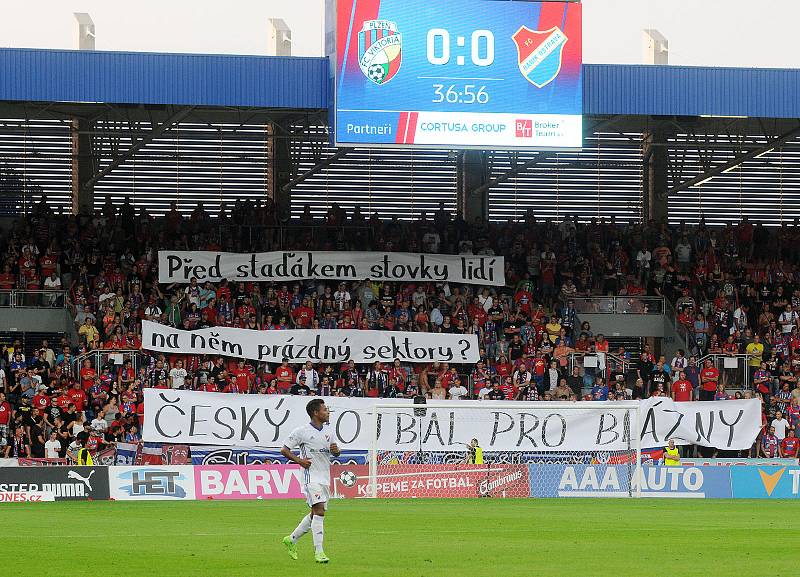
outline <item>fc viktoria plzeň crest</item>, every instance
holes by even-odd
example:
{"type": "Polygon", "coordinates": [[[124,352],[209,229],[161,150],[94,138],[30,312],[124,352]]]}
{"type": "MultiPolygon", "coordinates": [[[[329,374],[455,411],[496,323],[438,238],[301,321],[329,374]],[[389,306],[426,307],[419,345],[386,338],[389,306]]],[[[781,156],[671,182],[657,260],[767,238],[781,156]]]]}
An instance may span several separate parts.
{"type": "Polygon", "coordinates": [[[372,20],[364,22],[362,30],[358,32],[359,58],[359,64],[362,71],[369,80],[378,85],[386,84],[396,75],[400,68],[402,57],[402,34],[398,32],[396,23],[386,20],[372,20]]]}
{"type": "Polygon", "coordinates": [[[517,47],[518,52],[519,68],[524,77],[538,88],[542,88],[554,80],[558,75],[561,68],[563,48],[569,38],[557,27],[544,31],[534,31],[522,25],[512,37],[517,47]]]}

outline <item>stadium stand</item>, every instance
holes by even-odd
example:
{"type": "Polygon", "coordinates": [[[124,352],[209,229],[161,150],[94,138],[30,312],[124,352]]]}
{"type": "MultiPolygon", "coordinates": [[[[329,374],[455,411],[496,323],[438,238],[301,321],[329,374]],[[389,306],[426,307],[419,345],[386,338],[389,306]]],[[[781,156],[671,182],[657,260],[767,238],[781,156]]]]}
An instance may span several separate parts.
{"type": "Polygon", "coordinates": [[[718,228],[657,223],[621,226],[612,221],[538,220],[530,210],[521,222],[463,222],[443,209],[415,221],[383,220],[333,207],[322,221],[307,211],[301,218],[278,223],[272,206],[240,201],[211,218],[199,204],[186,219],[174,204],[165,217],[152,218],[127,202],[118,208],[109,203],[93,216],[57,216],[43,200],[29,216],[21,217],[1,242],[4,260],[0,283],[2,299],[27,298],[26,307],[68,307],[76,325],[74,335],[25,335],[4,344],[0,364],[0,455],[15,457],[67,457],[84,441],[91,451],[117,441],[137,442],[143,410],[141,392],[146,387],[261,394],[322,394],[375,397],[481,398],[514,400],[619,400],[671,394],[676,400],[718,400],[756,396],[762,398],[765,424],[781,413],[795,430],[800,422],[800,336],[797,226],[770,228],[744,221],[718,228]],[[241,251],[274,244],[279,235],[284,249],[346,250],[350,249],[506,256],[505,288],[424,283],[209,283],[164,286],[157,283],[157,249],[241,251]],[[475,365],[356,365],[272,365],[233,358],[154,354],[141,350],[141,319],[185,329],[226,326],[263,330],[352,328],[478,334],[482,360],[475,365]],[[618,313],[641,314],[656,312],[672,315],[686,344],[673,358],[655,357],[643,339],[607,339],[580,320],[581,314],[601,312],[610,302],[618,313]],[[746,358],[747,372],[729,368],[724,357],[746,358]],[[601,361],[583,363],[588,355],[601,361]]]}

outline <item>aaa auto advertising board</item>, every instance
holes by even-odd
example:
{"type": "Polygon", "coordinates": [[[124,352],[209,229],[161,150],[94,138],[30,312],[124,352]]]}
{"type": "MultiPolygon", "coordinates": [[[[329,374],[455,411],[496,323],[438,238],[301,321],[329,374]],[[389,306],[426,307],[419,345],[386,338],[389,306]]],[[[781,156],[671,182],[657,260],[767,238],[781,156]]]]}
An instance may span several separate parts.
{"type": "Polygon", "coordinates": [[[631,467],[623,465],[532,465],[530,473],[531,497],[631,497],[641,485],[641,497],[723,498],[732,498],[729,468],[711,467],[683,467],[643,466],[640,480],[638,482],[631,467]]]}
{"type": "MultiPolygon", "coordinates": [[[[382,498],[462,498],[491,496],[506,497],[528,497],[528,467],[524,465],[474,465],[470,464],[450,465],[405,464],[397,466],[389,465],[381,466],[377,477],[377,497],[382,498]]],[[[369,474],[369,465],[332,466],[332,494],[349,498],[362,498],[368,496],[369,474]]]]}

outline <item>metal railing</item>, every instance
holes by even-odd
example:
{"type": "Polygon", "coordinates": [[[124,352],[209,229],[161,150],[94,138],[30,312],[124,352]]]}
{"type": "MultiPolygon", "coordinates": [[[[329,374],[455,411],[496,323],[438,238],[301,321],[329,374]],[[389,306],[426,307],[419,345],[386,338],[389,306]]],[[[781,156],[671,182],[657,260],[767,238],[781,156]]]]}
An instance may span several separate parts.
{"type": "Polygon", "coordinates": [[[633,296],[616,296],[614,297],[580,297],[572,298],[576,312],[588,314],[665,314],[665,299],[661,297],[633,296]]]}
{"type": "Polygon", "coordinates": [[[315,242],[320,239],[337,240],[337,235],[341,235],[345,243],[355,243],[360,246],[370,246],[373,233],[371,226],[353,224],[333,225],[320,221],[312,224],[287,223],[280,225],[250,225],[228,224],[218,226],[219,242],[223,246],[231,240],[243,246],[247,246],[249,251],[270,250],[284,250],[289,244],[302,245],[315,242]]]}
{"type": "Polygon", "coordinates": [[[114,365],[114,371],[124,366],[125,362],[130,361],[135,372],[138,373],[139,368],[146,365],[149,361],[148,357],[141,350],[135,349],[97,349],[78,355],[72,359],[72,367],[74,375],[78,375],[80,370],[85,360],[90,359],[93,368],[99,372],[102,367],[108,364],[114,365]]]}
{"type": "Polygon", "coordinates": [[[7,308],[67,308],[66,290],[34,290],[14,289],[8,290],[0,291],[0,307],[7,308]]]}
{"type": "Polygon", "coordinates": [[[702,369],[704,362],[708,359],[712,360],[712,364],[718,369],[720,374],[719,383],[725,385],[726,389],[736,390],[739,389],[749,390],[751,387],[749,362],[754,356],[746,354],[735,354],[711,353],[700,358],[697,363],[698,368],[702,369]]]}
{"type": "Polygon", "coordinates": [[[692,351],[696,344],[692,342],[690,333],[687,327],[678,320],[677,312],[673,305],[670,301],[665,300],[665,314],[674,328],[676,332],[683,341],[683,347],[685,351],[692,351]]]}
{"type": "Polygon", "coordinates": [[[594,378],[601,377],[608,383],[611,372],[618,372],[627,374],[633,365],[634,361],[623,358],[613,353],[571,352],[568,356],[568,368],[570,375],[575,367],[579,368],[582,376],[586,375],[587,369],[594,378]]]}

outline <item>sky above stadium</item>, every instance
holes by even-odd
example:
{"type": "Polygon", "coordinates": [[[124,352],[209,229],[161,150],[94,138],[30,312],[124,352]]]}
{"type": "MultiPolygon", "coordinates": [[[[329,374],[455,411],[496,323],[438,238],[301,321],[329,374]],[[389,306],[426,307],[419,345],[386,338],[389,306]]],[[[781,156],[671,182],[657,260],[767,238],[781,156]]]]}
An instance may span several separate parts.
{"type": "MultiPolygon", "coordinates": [[[[71,49],[76,47],[73,12],[89,12],[97,28],[96,49],[101,50],[237,54],[267,54],[267,18],[284,18],[293,31],[293,55],[316,56],[322,53],[322,0],[138,0],[131,2],[100,0],[39,0],[35,2],[4,2],[0,24],[0,46],[71,49]]],[[[584,0],[584,61],[588,63],[638,64],[643,62],[642,29],[657,28],[670,42],[670,64],[715,66],[800,68],[800,51],[796,47],[796,25],[800,18],[800,2],[796,0],[769,0],[755,4],[750,0],[584,0]]]]}

